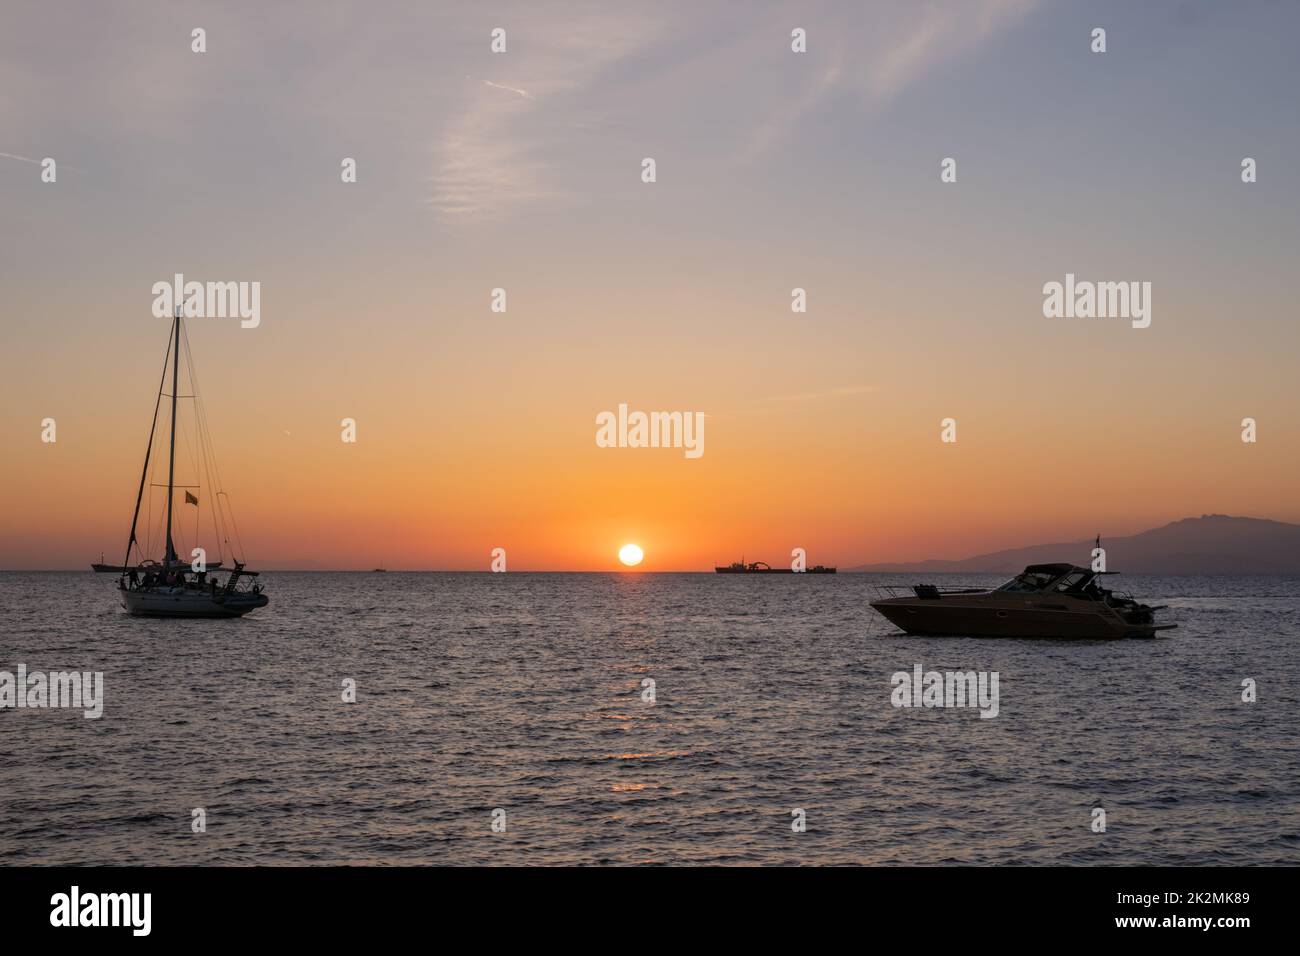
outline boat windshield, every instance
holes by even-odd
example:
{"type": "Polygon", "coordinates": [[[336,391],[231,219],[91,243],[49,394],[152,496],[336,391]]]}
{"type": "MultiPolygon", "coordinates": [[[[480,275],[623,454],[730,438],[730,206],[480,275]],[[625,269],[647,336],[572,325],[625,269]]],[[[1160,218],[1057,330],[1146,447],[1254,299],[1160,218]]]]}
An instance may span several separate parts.
{"type": "Polygon", "coordinates": [[[1092,572],[1080,570],[1066,575],[1057,585],[1054,590],[1060,592],[1078,593],[1086,590],[1093,578],[1092,572]]]}
{"type": "Polygon", "coordinates": [[[1024,572],[1013,579],[1000,586],[995,590],[1011,592],[1038,592],[1050,584],[1056,576],[1046,572],[1024,572]]]}

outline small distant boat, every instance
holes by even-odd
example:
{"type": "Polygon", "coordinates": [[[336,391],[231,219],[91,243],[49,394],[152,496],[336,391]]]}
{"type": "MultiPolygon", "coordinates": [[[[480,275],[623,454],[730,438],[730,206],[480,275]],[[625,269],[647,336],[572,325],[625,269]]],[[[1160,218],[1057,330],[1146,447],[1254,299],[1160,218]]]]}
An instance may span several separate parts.
{"type": "Polygon", "coordinates": [[[988,636],[1096,639],[1135,637],[1145,638],[1178,625],[1155,623],[1155,612],[1165,608],[1143,604],[1126,595],[1100,586],[1101,573],[1066,563],[1030,565],[1018,576],[993,590],[978,588],[946,588],[924,583],[912,587],[880,586],[887,597],[870,602],[870,606],[908,634],[944,636],[988,636]],[[898,592],[911,590],[912,596],[898,596],[898,592]]]}
{"type": "MultiPolygon", "coordinates": [[[[120,574],[118,587],[121,604],[132,616],[216,618],[238,617],[270,603],[260,584],[253,582],[259,572],[249,570],[237,559],[227,581],[222,585],[213,572],[222,568],[222,561],[189,564],[180,559],[175,548],[173,510],[175,491],[176,435],[180,350],[185,347],[193,395],[182,396],[198,401],[187,337],[184,339],[179,307],[174,319],[157,400],[125,556],[121,565],[108,565],[102,561],[91,565],[95,572],[120,574]],[[166,381],[168,361],[171,365],[171,399],[170,437],[165,509],[165,550],[162,562],[144,558],[137,535],[141,506],[149,476],[159,409],[166,381]]],[[[199,406],[196,416],[197,452],[214,473],[216,464],[211,461],[211,443],[206,430],[206,417],[199,406]]],[[[220,504],[226,492],[218,490],[213,497],[214,531],[221,542],[226,532],[215,532],[218,520],[224,527],[226,512],[220,504]]],[[[200,496],[183,487],[185,503],[199,507],[200,496]]]]}
{"type": "Polygon", "coordinates": [[[765,562],[755,562],[746,564],[743,560],[727,566],[715,566],[715,573],[722,574],[790,574],[799,573],[822,574],[836,574],[836,567],[827,567],[820,565],[810,567],[801,573],[787,567],[773,568],[765,562]]]}
{"type": "Polygon", "coordinates": [[[371,573],[386,573],[388,569],[384,568],[375,568],[371,573]]]}

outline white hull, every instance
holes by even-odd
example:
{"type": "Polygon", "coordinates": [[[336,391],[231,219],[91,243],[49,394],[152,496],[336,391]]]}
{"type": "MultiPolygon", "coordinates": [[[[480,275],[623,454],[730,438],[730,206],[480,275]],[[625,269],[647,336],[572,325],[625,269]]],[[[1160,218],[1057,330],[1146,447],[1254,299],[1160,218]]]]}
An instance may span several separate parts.
{"type": "Polygon", "coordinates": [[[178,588],[154,588],[147,590],[118,590],[123,608],[135,616],[202,618],[225,618],[241,616],[269,603],[267,596],[244,591],[225,594],[219,591],[214,595],[209,591],[178,588]]]}

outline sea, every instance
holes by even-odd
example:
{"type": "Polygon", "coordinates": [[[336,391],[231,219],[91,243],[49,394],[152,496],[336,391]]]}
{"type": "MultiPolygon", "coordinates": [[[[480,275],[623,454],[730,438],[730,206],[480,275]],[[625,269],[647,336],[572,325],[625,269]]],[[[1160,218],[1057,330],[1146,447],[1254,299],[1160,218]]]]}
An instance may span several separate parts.
{"type": "MultiPolygon", "coordinates": [[[[678,865],[1294,865],[1300,862],[1300,583],[1296,577],[1120,577],[1121,585],[1179,626],[1151,640],[1087,641],[907,637],[868,607],[880,584],[914,584],[914,575],[757,576],[636,573],[264,573],[271,605],[237,621],[131,619],[119,607],[111,575],[0,572],[0,672],[102,672],[102,716],[88,719],[83,709],[0,707],[0,864],[461,865],[673,864],[678,865]],[[896,676],[917,670],[997,674],[997,715],[969,706],[900,706],[896,676]]],[[[941,575],[941,585],[995,585],[999,576],[941,575]]]]}

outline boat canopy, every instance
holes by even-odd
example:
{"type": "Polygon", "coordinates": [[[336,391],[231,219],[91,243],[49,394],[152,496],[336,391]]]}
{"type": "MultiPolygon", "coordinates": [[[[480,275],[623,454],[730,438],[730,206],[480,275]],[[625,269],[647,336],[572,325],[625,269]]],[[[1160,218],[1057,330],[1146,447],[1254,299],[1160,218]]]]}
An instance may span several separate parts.
{"type": "Polygon", "coordinates": [[[1086,570],[1068,563],[1049,563],[1045,564],[1036,564],[1027,566],[1024,573],[1027,574],[1038,573],[1060,575],[1072,570],[1086,570]]]}
{"type": "Polygon", "coordinates": [[[1085,593],[1100,573],[1090,569],[1066,563],[1028,565],[1024,571],[995,590],[1014,592],[1039,592],[1051,590],[1067,593],[1085,593]]]}

